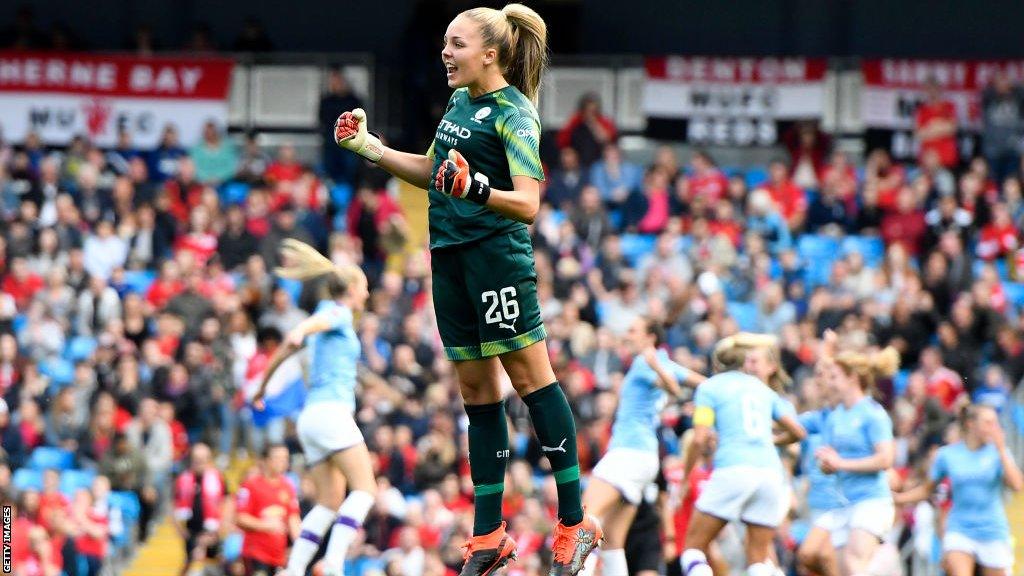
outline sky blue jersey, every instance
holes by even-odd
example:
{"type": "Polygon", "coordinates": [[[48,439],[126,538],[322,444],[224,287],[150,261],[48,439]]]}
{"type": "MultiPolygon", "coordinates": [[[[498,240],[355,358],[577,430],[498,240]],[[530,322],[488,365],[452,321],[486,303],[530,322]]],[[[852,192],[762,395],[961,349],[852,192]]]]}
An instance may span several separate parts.
{"type": "MultiPolygon", "coordinates": [[[[882,406],[869,397],[865,397],[849,409],[841,403],[832,410],[825,421],[823,436],[824,444],[832,447],[843,459],[858,459],[868,457],[875,453],[876,444],[893,440],[891,419],[882,406]]],[[[834,474],[840,494],[845,504],[854,504],[865,500],[881,498],[892,498],[886,477],[886,471],[882,471],[866,473],[841,471],[834,474]]]]}
{"type": "Polygon", "coordinates": [[[930,477],[934,483],[949,477],[952,487],[952,506],[947,519],[947,531],[956,532],[978,541],[1007,540],[1010,536],[1007,517],[1005,512],[1002,493],[1004,470],[997,448],[991,444],[987,444],[976,450],[971,450],[961,441],[939,449],[931,468],[930,477]]]}
{"type": "Polygon", "coordinates": [[[824,408],[802,413],[798,418],[801,425],[805,428],[807,435],[801,443],[801,470],[808,482],[807,505],[813,511],[826,511],[842,507],[843,503],[838,491],[837,477],[822,472],[815,456],[815,451],[824,444],[823,432],[826,420],[832,409],[824,408]]]}
{"type": "MultiPolygon", "coordinates": [[[[624,448],[648,451],[658,453],[658,439],[656,433],[659,413],[667,399],[667,394],[657,383],[658,375],[642,356],[637,356],[625,375],[621,388],[609,449],[624,448]]],[[[684,367],[672,361],[665,350],[658,350],[656,354],[658,362],[663,369],[673,375],[681,385],[689,377],[690,371],[684,367]]]]}
{"type": "Polygon", "coordinates": [[[773,441],[772,422],[792,413],[792,407],[758,378],[738,371],[731,371],[715,375],[698,386],[695,398],[696,407],[695,422],[702,423],[708,410],[713,414],[713,426],[719,438],[713,464],[716,469],[732,466],[743,465],[780,470],[781,462],[773,441]]]}
{"type": "Polygon", "coordinates": [[[353,321],[353,314],[350,308],[329,300],[324,300],[319,303],[314,313],[315,317],[323,319],[331,326],[329,330],[312,335],[309,339],[312,355],[310,382],[310,388],[307,398],[307,403],[330,401],[342,401],[355,409],[356,365],[361,352],[361,344],[355,331],[353,321]]]}

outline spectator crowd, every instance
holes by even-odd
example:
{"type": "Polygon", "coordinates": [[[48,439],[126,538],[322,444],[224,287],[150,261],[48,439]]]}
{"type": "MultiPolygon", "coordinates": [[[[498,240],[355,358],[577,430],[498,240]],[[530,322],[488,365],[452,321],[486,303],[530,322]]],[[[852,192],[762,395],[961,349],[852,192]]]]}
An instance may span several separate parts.
{"type": "MultiPolygon", "coordinates": [[[[192,568],[205,563],[233,574],[280,562],[299,515],[313,504],[291,415],[257,413],[247,403],[283,334],[305,318],[316,302],[315,288],[274,277],[280,240],[297,237],[338,261],[360,263],[370,278],[371,300],[358,325],[363,351],[357,420],[373,454],[380,495],[349,558],[352,574],[449,576],[460,568],[462,544],[471,532],[472,486],[468,471],[466,427],[453,369],[440,352],[431,302],[428,250],[407,243],[409,224],[386,174],[325,148],[322,166],[303,165],[287,143],[268,155],[253,134],[237,140],[210,123],[197,143],[181,143],[170,125],[156,150],[136,150],[127,131],[109,151],[78,137],[62,150],[47,148],[35,134],[18,144],[0,143],[0,443],[0,493],[16,510],[15,572],[24,576],[97,575],[105,564],[118,569],[160,521],[173,520],[188,548],[192,568]]],[[[666,326],[668,347],[677,362],[707,375],[709,352],[718,340],[741,329],[778,334],[785,368],[796,377],[791,395],[799,407],[826,328],[836,330],[844,347],[895,346],[904,369],[877,392],[895,421],[900,482],[918,482],[934,448],[950,440],[953,415],[965,401],[990,402],[1012,421],[1024,371],[1024,249],[1021,244],[1024,213],[1019,152],[998,145],[997,156],[949,161],[944,145],[925,145],[917,163],[898,163],[884,150],[873,150],[861,166],[812,125],[799,125],[785,140],[789,153],[766,166],[718,167],[712,154],[659,147],[647,166],[632,162],[618,147],[616,125],[590,96],[556,137],[541,212],[532,228],[540,296],[553,365],[578,417],[580,468],[587,472],[606,449],[623,374],[630,364],[621,336],[636,317],[647,316],[666,326]]],[[[544,574],[557,494],[522,402],[509,400],[512,446],[503,513],[520,548],[514,576],[544,574]]],[[[670,505],[681,496],[678,437],[689,427],[690,404],[666,408],[660,426],[670,505]]],[[[897,541],[924,547],[933,528],[918,509],[906,512],[897,541]]],[[[320,114],[329,119],[354,100],[337,76],[320,114]]],[[[780,558],[793,549],[801,524],[795,520],[779,541],[780,558]]],[[[920,121],[925,126],[946,110],[938,99],[920,121]]],[[[932,139],[949,135],[941,123],[923,131],[932,139]]],[[[799,494],[801,470],[791,474],[799,494]]]]}

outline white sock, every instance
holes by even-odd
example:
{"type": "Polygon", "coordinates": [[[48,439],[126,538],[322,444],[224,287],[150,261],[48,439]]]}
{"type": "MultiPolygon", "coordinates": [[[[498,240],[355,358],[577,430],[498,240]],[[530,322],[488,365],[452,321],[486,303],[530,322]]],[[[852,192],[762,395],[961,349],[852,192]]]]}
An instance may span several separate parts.
{"type": "Polygon", "coordinates": [[[332,529],[325,556],[325,562],[328,570],[337,570],[338,575],[344,573],[344,564],[349,547],[374,503],[374,495],[364,491],[352,491],[345,499],[338,511],[337,518],[332,529]]]}
{"type": "Polygon", "coordinates": [[[685,576],[713,576],[713,573],[703,552],[696,549],[686,549],[680,558],[680,565],[685,576]]]}
{"type": "Polygon", "coordinates": [[[626,557],[624,549],[613,549],[611,550],[602,550],[601,554],[602,566],[602,576],[628,576],[628,570],[626,557]]]}
{"type": "Polygon", "coordinates": [[[770,561],[767,561],[759,563],[755,563],[748,566],[746,572],[747,576],[775,576],[776,570],[777,570],[774,564],[770,561]]]}
{"type": "Polygon", "coordinates": [[[593,576],[599,559],[599,555],[604,552],[599,549],[594,549],[588,556],[584,562],[583,567],[577,576],[593,576]]]}
{"type": "Polygon", "coordinates": [[[299,537],[294,543],[288,561],[286,570],[290,576],[304,576],[309,563],[320,547],[323,537],[327,532],[335,518],[336,512],[326,507],[317,505],[309,511],[303,519],[301,525],[301,532],[299,537]]]}

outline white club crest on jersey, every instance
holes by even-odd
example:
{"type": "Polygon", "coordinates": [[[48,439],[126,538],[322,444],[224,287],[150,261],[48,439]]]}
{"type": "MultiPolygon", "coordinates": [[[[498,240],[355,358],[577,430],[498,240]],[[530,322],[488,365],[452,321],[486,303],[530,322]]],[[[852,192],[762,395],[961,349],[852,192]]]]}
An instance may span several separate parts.
{"type": "Polygon", "coordinates": [[[474,115],[473,120],[474,122],[479,123],[483,120],[487,118],[490,114],[492,110],[489,106],[485,106],[477,111],[474,115]]]}

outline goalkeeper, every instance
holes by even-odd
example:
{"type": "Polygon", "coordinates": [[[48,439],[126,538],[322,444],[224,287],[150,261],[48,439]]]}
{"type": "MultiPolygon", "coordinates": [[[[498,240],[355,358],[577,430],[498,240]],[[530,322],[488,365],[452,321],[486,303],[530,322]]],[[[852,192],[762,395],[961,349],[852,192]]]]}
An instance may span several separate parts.
{"type": "Polygon", "coordinates": [[[474,533],[467,546],[463,576],[488,575],[514,558],[515,544],[505,531],[501,516],[503,481],[509,455],[508,427],[499,382],[502,367],[528,407],[538,439],[549,461],[558,487],[558,523],[555,528],[551,575],[575,575],[603,535],[596,521],[582,511],[574,416],[550,365],[538,301],[533,251],[526,224],[532,223],[538,211],[543,173],[539,157],[540,126],[535,104],[547,55],[546,24],[532,9],[512,3],[501,10],[478,8],[461,13],[448,25],[441,54],[449,86],[455,89],[426,156],[385,148],[378,138],[367,132],[365,113],[360,109],[342,114],[335,126],[337,144],[371,160],[395,176],[428,191],[433,294],[437,322],[447,358],[454,362],[469,421],[470,465],[475,494],[474,533]]]}

